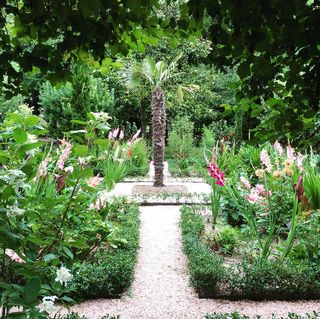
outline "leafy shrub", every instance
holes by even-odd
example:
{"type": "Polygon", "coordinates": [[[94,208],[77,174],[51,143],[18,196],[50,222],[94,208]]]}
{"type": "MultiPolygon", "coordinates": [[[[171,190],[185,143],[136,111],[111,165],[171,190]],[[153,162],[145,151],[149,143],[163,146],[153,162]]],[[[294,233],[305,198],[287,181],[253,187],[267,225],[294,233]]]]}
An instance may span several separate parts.
{"type": "Polygon", "coordinates": [[[0,95],[0,121],[3,121],[7,112],[13,112],[17,110],[20,105],[24,104],[25,97],[24,97],[21,95],[16,95],[9,99],[4,96],[0,95]]]}
{"type": "Polygon", "coordinates": [[[214,233],[213,241],[221,250],[223,253],[231,255],[236,247],[239,240],[239,234],[240,236],[239,230],[235,228],[228,225],[224,225],[226,226],[221,227],[215,235],[214,233]]]}
{"type": "Polygon", "coordinates": [[[113,219],[122,226],[117,235],[124,240],[124,243],[115,250],[109,249],[96,260],[74,264],[73,271],[74,276],[72,285],[76,293],[76,298],[108,298],[118,296],[128,289],[133,281],[134,269],[137,254],[139,235],[139,210],[137,206],[127,206],[124,208],[117,213],[113,213],[111,208],[109,214],[113,214],[113,219]]]}
{"type": "Polygon", "coordinates": [[[73,89],[71,83],[67,83],[63,86],[59,88],[57,87],[53,87],[50,82],[45,82],[41,88],[40,93],[40,102],[42,109],[43,117],[48,124],[49,132],[55,137],[62,136],[64,132],[68,131],[70,128],[70,122],[73,117],[73,112],[71,102],[72,101],[73,89]]]}
{"type": "Polygon", "coordinates": [[[110,90],[106,82],[102,78],[94,77],[93,72],[87,65],[80,63],[74,66],[72,76],[71,83],[67,82],[63,85],[54,87],[48,82],[42,85],[40,92],[40,102],[44,119],[48,122],[50,133],[55,137],[60,137],[71,128],[75,128],[74,124],[69,125],[71,120],[85,120],[89,112],[104,112],[113,113],[114,103],[115,105],[113,90],[110,90]]]}
{"type": "MultiPolygon", "coordinates": [[[[72,312],[70,313],[69,314],[58,317],[57,319],[88,319],[88,318],[84,316],[80,316],[79,314],[72,312]]],[[[108,314],[100,318],[103,319],[120,319],[120,316],[112,316],[108,314]]]]}
{"type": "Polygon", "coordinates": [[[214,293],[216,290],[219,283],[225,276],[225,270],[223,264],[223,260],[219,257],[211,253],[205,245],[205,244],[201,242],[200,236],[204,229],[204,224],[201,216],[196,214],[192,210],[192,208],[184,206],[181,210],[181,221],[183,249],[188,257],[189,262],[190,280],[192,285],[199,291],[203,290],[210,293],[214,293]]]}
{"type": "Polygon", "coordinates": [[[177,162],[182,161],[192,156],[194,150],[193,141],[193,135],[194,127],[192,122],[186,117],[180,117],[176,121],[172,123],[171,128],[168,135],[168,145],[167,149],[168,157],[174,158],[177,162]]]}
{"type": "Polygon", "coordinates": [[[181,220],[183,248],[188,258],[191,284],[194,286],[201,296],[210,297],[218,296],[220,298],[247,298],[259,300],[264,299],[285,299],[316,298],[320,296],[320,269],[316,264],[304,263],[294,263],[289,261],[267,260],[259,258],[251,260],[247,259],[231,267],[225,267],[223,263],[223,259],[212,253],[206,245],[201,240],[204,225],[202,217],[194,212],[192,208],[184,206],[181,210],[182,214],[181,220]],[[223,290],[219,289],[223,286],[223,290]]]}
{"type": "Polygon", "coordinates": [[[135,176],[139,175],[141,176],[146,175],[149,169],[149,157],[150,151],[148,146],[145,140],[142,139],[133,144],[129,151],[128,151],[130,156],[129,157],[127,161],[128,169],[128,175],[135,176]]]}
{"type": "MultiPolygon", "coordinates": [[[[217,313],[207,314],[204,319],[250,319],[250,317],[246,315],[242,315],[236,311],[235,312],[229,313],[217,313]]],[[[316,319],[320,318],[320,312],[313,311],[315,312],[303,315],[302,315],[294,313],[288,313],[288,317],[286,318],[281,317],[280,319],[316,319]]],[[[256,315],[251,318],[256,319],[262,318],[258,315],[256,315]]],[[[272,315],[271,319],[277,319],[276,315],[272,315]]]]}
{"type": "Polygon", "coordinates": [[[278,297],[288,298],[292,297],[296,298],[300,298],[305,295],[306,296],[320,293],[320,283],[319,279],[320,269],[315,268],[311,265],[307,264],[294,264],[290,262],[280,262],[276,260],[269,260],[259,259],[249,260],[245,259],[240,263],[236,265],[232,272],[229,273],[228,284],[232,292],[233,291],[240,291],[249,296],[265,296],[272,297],[273,294],[277,294],[278,297]]]}

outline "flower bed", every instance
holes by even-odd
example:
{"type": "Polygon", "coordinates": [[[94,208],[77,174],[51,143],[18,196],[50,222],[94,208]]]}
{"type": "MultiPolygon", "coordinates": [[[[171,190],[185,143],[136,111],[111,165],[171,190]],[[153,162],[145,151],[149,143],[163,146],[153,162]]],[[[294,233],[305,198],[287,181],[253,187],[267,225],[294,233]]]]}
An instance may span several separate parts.
{"type": "Polygon", "coordinates": [[[111,221],[119,225],[118,237],[123,240],[117,244],[116,249],[108,249],[93,261],[87,261],[74,264],[73,269],[73,278],[72,285],[76,293],[75,297],[78,299],[107,298],[119,298],[124,291],[129,288],[133,280],[134,268],[137,256],[137,252],[139,241],[139,206],[127,205],[122,209],[122,213],[114,215],[111,221]]]}
{"type": "Polygon", "coordinates": [[[313,264],[309,263],[295,263],[289,260],[281,261],[273,259],[268,260],[257,258],[243,258],[242,261],[229,266],[225,265],[222,257],[210,250],[203,240],[202,235],[204,231],[205,225],[201,216],[194,212],[192,208],[184,206],[182,209],[182,218],[181,223],[183,239],[183,248],[189,260],[190,282],[202,298],[250,299],[253,300],[261,300],[265,299],[274,300],[315,299],[320,298],[320,269],[313,264]]]}

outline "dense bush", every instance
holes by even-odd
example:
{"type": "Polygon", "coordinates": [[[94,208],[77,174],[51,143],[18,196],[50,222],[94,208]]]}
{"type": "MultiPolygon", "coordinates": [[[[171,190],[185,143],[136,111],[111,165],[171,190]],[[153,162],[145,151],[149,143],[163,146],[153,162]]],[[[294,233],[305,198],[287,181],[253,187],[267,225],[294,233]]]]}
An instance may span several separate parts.
{"type": "MultiPolygon", "coordinates": [[[[250,316],[244,315],[241,314],[235,311],[236,312],[228,313],[217,313],[207,314],[204,319],[250,319],[250,316]]],[[[295,313],[288,313],[288,317],[286,318],[281,317],[280,319],[316,319],[320,318],[320,312],[313,311],[315,312],[312,313],[308,313],[304,315],[302,315],[295,313]]],[[[260,315],[256,315],[251,318],[253,319],[261,319],[260,315]]],[[[277,317],[278,316],[272,315],[271,319],[277,319],[277,317]]]]}
{"type": "Polygon", "coordinates": [[[189,261],[189,267],[191,284],[193,285],[202,297],[225,298],[237,299],[246,298],[257,300],[266,299],[293,299],[318,298],[320,295],[320,269],[316,264],[304,263],[294,263],[290,261],[266,260],[260,258],[254,259],[245,259],[241,262],[227,268],[223,263],[223,259],[211,251],[204,243],[202,239],[202,235],[204,230],[204,223],[203,218],[190,207],[183,207],[181,211],[182,212],[181,223],[183,239],[183,247],[189,261]]]}
{"type": "Polygon", "coordinates": [[[110,220],[121,225],[118,236],[124,239],[123,244],[118,245],[117,249],[109,249],[94,260],[75,264],[72,271],[74,276],[72,285],[76,293],[76,298],[105,298],[116,297],[122,294],[132,284],[135,263],[137,254],[139,235],[139,210],[137,206],[132,206],[126,205],[120,212],[117,206],[117,213],[109,215],[110,220]]]}
{"type": "Polygon", "coordinates": [[[20,105],[24,104],[25,97],[24,97],[21,95],[17,95],[10,98],[6,98],[5,96],[1,95],[0,96],[0,121],[3,121],[7,112],[13,112],[17,110],[20,105]]]}
{"type": "Polygon", "coordinates": [[[145,140],[143,139],[142,139],[133,144],[130,148],[128,152],[129,152],[129,156],[127,162],[127,175],[134,176],[143,176],[147,174],[149,169],[149,164],[150,150],[145,140]]]}
{"type": "Polygon", "coordinates": [[[190,280],[191,284],[199,291],[204,291],[213,294],[216,292],[218,283],[225,277],[225,271],[222,258],[212,254],[201,240],[201,234],[204,229],[204,224],[201,216],[194,213],[190,207],[183,207],[182,210],[181,221],[183,249],[188,257],[189,262],[190,280]]]}
{"type": "MultiPolygon", "coordinates": [[[[90,319],[85,316],[82,316],[76,313],[73,312],[69,313],[69,314],[58,317],[57,319],[90,319]]],[[[100,318],[103,319],[120,319],[120,316],[112,316],[108,314],[100,318]]]]}
{"type": "Polygon", "coordinates": [[[59,86],[53,86],[50,82],[46,82],[41,86],[40,93],[40,102],[42,109],[43,118],[48,122],[48,127],[51,135],[55,137],[61,137],[66,132],[75,127],[70,120],[85,120],[89,112],[106,112],[112,115],[114,112],[114,92],[108,87],[107,82],[100,77],[96,76],[91,68],[84,64],[76,64],[73,69],[72,77],[71,81],[59,86]]]}

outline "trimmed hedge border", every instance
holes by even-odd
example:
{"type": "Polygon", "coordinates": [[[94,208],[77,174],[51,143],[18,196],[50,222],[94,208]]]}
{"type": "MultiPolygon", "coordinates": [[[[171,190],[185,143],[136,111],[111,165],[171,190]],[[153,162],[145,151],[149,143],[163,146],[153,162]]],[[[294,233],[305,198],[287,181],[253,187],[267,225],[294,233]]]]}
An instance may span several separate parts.
{"type": "Polygon", "coordinates": [[[208,247],[202,242],[201,236],[204,230],[205,225],[202,217],[193,211],[192,207],[184,206],[181,209],[181,221],[183,249],[187,256],[189,261],[190,282],[198,293],[200,298],[227,299],[234,300],[246,299],[255,300],[279,300],[320,299],[320,269],[319,265],[309,264],[295,264],[289,261],[283,262],[279,262],[274,260],[246,259],[232,267],[228,267],[224,266],[223,258],[210,251],[208,247]]]}
{"type": "MultiPolygon", "coordinates": [[[[249,316],[240,314],[237,311],[230,313],[217,313],[207,314],[204,319],[260,319],[261,317],[262,316],[256,315],[250,318],[249,316]]],[[[315,311],[311,313],[306,313],[305,315],[301,315],[294,313],[288,313],[288,315],[286,318],[282,317],[280,319],[319,319],[320,317],[320,312],[315,311]]],[[[278,316],[272,315],[270,319],[278,319],[280,318],[278,316]]]]}
{"type": "Polygon", "coordinates": [[[88,261],[74,264],[72,271],[73,275],[72,288],[76,293],[75,298],[80,299],[113,298],[120,298],[123,293],[131,286],[134,276],[134,272],[139,244],[139,228],[140,224],[139,213],[139,207],[135,205],[130,205],[126,212],[118,217],[122,219],[120,223],[119,237],[124,239],[128,242],[113,251],[107,252],[100,260],[93,262],[88,261]]]}

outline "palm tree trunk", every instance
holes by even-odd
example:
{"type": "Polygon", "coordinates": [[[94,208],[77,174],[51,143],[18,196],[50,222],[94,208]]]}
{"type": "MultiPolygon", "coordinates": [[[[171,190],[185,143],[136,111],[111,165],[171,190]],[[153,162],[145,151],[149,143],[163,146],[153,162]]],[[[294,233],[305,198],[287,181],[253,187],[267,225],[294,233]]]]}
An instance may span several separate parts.
{"type": "Polygon", "coordinates": [[[163,177],[164,161],[165,139],[166,120],[165,107],[164,91],[158,86],[152,93],[152,126],[153,132],[152,136],[153,142],[153,157],[155,173],[154,187],[160,187],[164,186],[163,182],[164,176],[163,177]]]}

